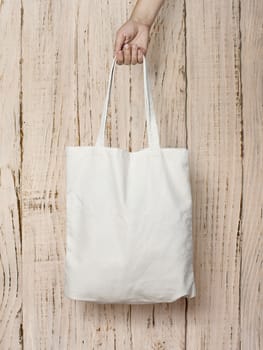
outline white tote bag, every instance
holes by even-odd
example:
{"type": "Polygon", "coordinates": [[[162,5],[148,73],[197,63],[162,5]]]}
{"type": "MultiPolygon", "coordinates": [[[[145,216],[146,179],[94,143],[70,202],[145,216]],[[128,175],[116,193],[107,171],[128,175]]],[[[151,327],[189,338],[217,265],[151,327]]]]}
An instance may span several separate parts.
{"type": "Polygon", "coordinates": [[[188,150],[184,148],[160,148],[158,131],[147,73],[146,59],[143,55],[144,92],[148,138],[148,147],[138,151],[130,152],[123,149],[104,146],[105,125],[116,58],[112,61],[107,92],[98,136],[95,146],[66,146],[67,228],[64,293],[68,298],[101,303],[119,303],[138,304],[172,302],[181,297],[193,298],[196,294],[193,269],[192,232],[192,201],[189,177],[188,150]]]}

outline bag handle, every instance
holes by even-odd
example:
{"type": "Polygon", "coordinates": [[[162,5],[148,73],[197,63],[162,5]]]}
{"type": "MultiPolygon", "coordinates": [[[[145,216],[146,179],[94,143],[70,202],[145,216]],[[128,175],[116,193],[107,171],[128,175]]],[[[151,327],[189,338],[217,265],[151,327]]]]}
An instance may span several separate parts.
{"type": "MultiPolygon", "coordinates": [[[[145,55],[143,55],[143,66],[144,88],[144,95],[146,115],[148,140],[149,148],[155,148],[159,149],[160,147],[159,137],[158,130],[154,108],[148,79],[148,75],[145,55]]],[[[101,122],[99,131],[96,143],[96,147],[99,146],[104,147],[105,128],[108,108],[111,89],[112,85],[113,75],[116,63],[116,56],[114,56],[110,71],[107,91],[101,118],[101,122]]]]}

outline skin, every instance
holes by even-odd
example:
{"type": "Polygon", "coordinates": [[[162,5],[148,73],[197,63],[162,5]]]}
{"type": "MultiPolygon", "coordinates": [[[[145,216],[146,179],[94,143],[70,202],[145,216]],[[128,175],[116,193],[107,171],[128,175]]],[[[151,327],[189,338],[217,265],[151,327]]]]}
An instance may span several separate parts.
{"type": "Polygon", "coordinates": [[[117,31],[115,40],[114,51],[114,56],[116,56],[116,63],[120,65],[141,64],[143,61],[143,55],[146,55],[149,41],[149,36],[151,27],[159,10],[164,2],[164,0],[138,0],[134,8],[130,17],[117,31]]]}

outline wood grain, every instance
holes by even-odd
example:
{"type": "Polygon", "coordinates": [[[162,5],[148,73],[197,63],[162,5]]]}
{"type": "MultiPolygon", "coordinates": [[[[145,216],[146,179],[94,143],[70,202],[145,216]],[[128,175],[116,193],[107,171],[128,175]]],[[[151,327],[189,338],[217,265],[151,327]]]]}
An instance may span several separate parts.
{"type": "Polygon", "coordinates": [[[22,349],[23,337],[22,312],[22,276],[21,253],[22,244],[21,237],[21,169],[23,156],[21,143],[23,138],[21,112],[22,85],[21,68],[21,8],[14,2],[0,2],[0,77],[0,197],[0,349],[22,349]]]}
{"type": "Polygon", "coordinates": [[[191,2],[186,6],[187,30],[187,114],[189,147],[191,154],[194,211],[195,266],[198,294],[196,300],[188,306],[188,320],[187,349],[240,349],[240,315],[239,306],[240,302],[241,234],[240,228],[242,193],[242,155],[241,151],[242,139],[241,88],[239,9],[239,1],[224,1],[216,2],[207,1],[203,3],[191,2]]]}
{"type": "MultiPolygon", "coordinates": [[[[63,293],[66,238],[65,211],[65,145],[93,145],[96,141],[112,56],[116,30],[128,17],[136,1],[83,1],[14,0],[0,2],[0,230],[0,301],[0,349],[47,350],[51,349],[124,350],[222,350],[258,350],[262,347],[261,286],[262,242],[262,132],[263,53],[262,26],[263,7],[259,0],[166,1],[153,25],[147,59],[162,147],[188,147],[190,152],[190,165],[193,202],[193,232],[195,273],[197,296],[189,301],[183,298],[172,304],[140,305],[104,305],[68,300],[63,293]]],[[[106,145],[135,151],[148,145],[144,110],[142,65],[116,67],[107,122],[106,145]]]]}
{"type": "Polygon", "coordinates": [[[263,93],[263,72],[262,68],[263,46],[263,36],[262,23],[263,3],[255,1],[247,2],[242,0],[241,5],[241,15],[240,28],[242,41],[241,60],[242,73],[243,111],[243,143],[242,147],[243,161],[243,189],[242,194],[243,198],[241,228],[242,236],[242,260],[240,278],[240,312],[241,342],[243,349],[253,349],[258,350],[262,348],[262,335],[263,331],[262,318],[262,308],[263,304],[262,293],[262,240],[263,232],[262,228],[263,208],[263,191],[262,187],[263,151],[263,106],[262,101],[263,93]]]}
{"type": "Polygon", "coordinates": [[[22,178],[22,199],[23,222],[22,227],[23,249],[23,311],[24,349],[66,349],[73,341],[74,333],[70,332],[71,322],[72,304],[63,297],[63,265],[65,250],[65,160],[64,150],[70,131],[75,129],[74,122],[76,99],[74,88],[76,84],[74,73],[74,62],[75,2],[39,1],[33,2],[29,1],[23,1],[24,21],[22,34],[23,74],[23,148],[24,152],[22,178]]]}

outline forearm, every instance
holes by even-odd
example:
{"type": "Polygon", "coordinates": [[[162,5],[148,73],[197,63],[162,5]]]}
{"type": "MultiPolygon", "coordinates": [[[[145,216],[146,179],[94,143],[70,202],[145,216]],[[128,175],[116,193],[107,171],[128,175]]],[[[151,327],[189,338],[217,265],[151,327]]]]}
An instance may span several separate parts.
{"type": "Polygon", "coordinates": [[[146,25],[150,27],[153,23],[156,16],[160,8],[164,2],[164,0],[138,0],[134,8],[130,17],[133,20],[141,23],[146,25]]]}

